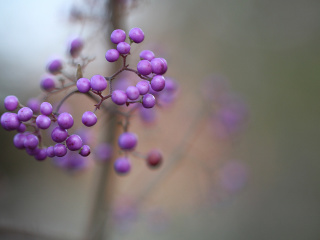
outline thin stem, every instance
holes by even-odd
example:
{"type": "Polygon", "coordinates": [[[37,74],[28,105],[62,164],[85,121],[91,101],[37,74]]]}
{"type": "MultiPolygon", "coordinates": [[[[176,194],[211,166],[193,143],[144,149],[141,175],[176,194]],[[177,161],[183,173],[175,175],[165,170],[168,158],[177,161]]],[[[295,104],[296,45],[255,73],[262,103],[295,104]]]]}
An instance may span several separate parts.
{"type": "Polygon", "coordinates": [[[62,99],[58,105],[55,110],[55,113],[58,113],[60,108],[65,101],[71,96],[76,93],[81,93],[77,90],[75,90],[73,91],[68,94],[62,99]]]}

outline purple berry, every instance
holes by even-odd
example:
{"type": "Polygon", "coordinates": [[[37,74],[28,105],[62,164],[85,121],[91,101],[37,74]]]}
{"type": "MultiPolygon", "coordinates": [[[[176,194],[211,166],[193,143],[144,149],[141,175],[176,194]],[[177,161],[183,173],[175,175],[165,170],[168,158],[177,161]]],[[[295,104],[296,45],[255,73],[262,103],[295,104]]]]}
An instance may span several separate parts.
{"type": "Polygon", "coordinates": [[[92,112],[90,111],[85,112],[82,116],[82,122],[85,126],[90,127],[96,124],[97,120],[97,116],[92,112]]]}
{"type": "Polygon", "coordinates": [[[120,55],[120,53],[115,49],[110,49],[106,52],[105,57],[108,62],[113,62],[117,61],[120,55]]]}
{"type": "Polygon", "coordinates": [[[25,124],[21,123],[20,123],[19,127],[17,129],[18,132],[21,133],[25,132],[26,131],[26,127],[25,124]]]}
{"type": "Polygon", "coordinates": [[[27,105],[33,112],[34,113],[38,113],[40,108],[40,104],[39,100],[35,98],[32,98],[28,100],[27,105]]]}
{"type": "Polygon", "coordinates": [[[134,148],[136,146],[137,142],[137,138],[136,134],[129,132],[125,132],[121,134],[118,139],[118,144],[120,148],[126,150],[130,150],[134,148]]]}
{"type": "Polygon", "coordinates": [[[85,78],[82,78],[78,79],[76,84],[78,89],[81,93],[86,93],[90,90],[91,86],[89,79],[85,78]]]}
{"type": "Polygon", "coordinates": [[[161,152],[160,152],[157,150],[151,150],[147,155],[146,161],[148,166],[151,168],[155,168],[160,166],[162,162],[162,156],[161,152]]]}
{"type": "Polygon", "coordinates": [[[140,54],[140,56],[139,54],[141,60],[146,60],[150,61],[155,58],[155,56],[153,52],[149,50],[143,50],[140,54]]]}
{"type": "Polygon", "coordinates": [[[26,137],[24,134],[20,133],[19,133],[15,135],[13,139],[14,146],[19,149],[23,149],[25,148],[24,143],[24,141],[26,137]]]}
{"type": "Polygon", "coordinates": [[[57,121],[58,121],[58,125],[62,128],[67,129],[71,128],[73,126],[74,122],[72,115],[66,112],[65,112],[63,113],[62,113],[58,116],[57,121]]]}
{"type": "Polygon", "coordinates": [[[134,86],[129,86],[126,91],[127,96],[130,100],[134,100],[138,99],[138,98],[140,95],[140,93],[138,88],[134,86]]]}
{"type": "Polygon", "coordinates": [[[47,156],[51,158],[55,156],[54,149],[54,147],[53,146],[49,146],[47,149],[47,156]]]}
{"type": "Polygon", "coordinates": [[[17,97],[13,95],[11,95],[7,96],[4,100],[4,104],[5,108],[9,111],[14,111],[17,107],[19,103],[19,101],[17,97]]]}
{"type": "Polygon", "coordinates": [[[127,96],[125,92],[121,90],[114,90],[111,97],[113,102],[118,105],[122,105],[126,103],[127,99],[127,96]]]}
{"type": "Polygon", "coordinates": [[[167,66],[165,62],[160,58],[154,58],[151,62],[152,72],[159,75],[164,74],[166,72],[167,66]]]}
{"type": "Polygon", "coordinates": [[[47,157],[47,150],[46,148],[42,148],[41,150],[40,148],[38,152],[37,150],[37,152],[34,156],[35,159],[39,161],[42,161],[46,159],[47,157]]]}
{"type": "Polygon", "coordinates": [[[147,94],[143,96],[142,103],[143,107],[148,108],[150,108],[154,107],[154,106],[156,102],[155,97],[151,94],[147,94]]]}
{"type": "Polygon", "coordinates": [[[34,156],[38,153],[40,149],[37,147],[33,148],[27,148],[25,149],[27,153],[28,154],[32,156],[34,156]]]}
{"type": "Polygon", "coordinates": [[[151,63],[147,60],[142,60],[138,62],[137,67],[138,72],[143,75],[149,75],[152,71],[151,63]]]}
{"type": "Polygon", "coordinates": [[[118,43],[117,47],[117,51],[121,54],[129,54],[130,52],[131,47],[130,46],[128,43],[124,42],[119,42],[121,43],[118,43]]]}
{"type": "Polygon", "coordinates": [[[102,162],[107,161],[111,159],[113,153],[111,144],[106,143],[101,143],[95,148],[94,152],[97,160],[101,161],[102,162]]]}
{"type": "Polygon", "coordinates": [[[55,87],[55,82],[53,78],[48,76],[47,76],[43,78],[42,79],[40,83],[41,88],[46,91],[48,91],[48,92],[53,90],[55,87]]]}
{"type": "Polygon", "coordinates": [[[158,92],[163,90],[165,87],[165,78],[161,75],[157,75],[153,77],[151,81],[151,87],[153,90],[158,92]]]}
{"type": "Polygon", "coordinates": [[[37,147],[39,143],[39,141],[38,137],[32,134],[28,134],[25,138],[24,143],[24,145],[26,148],[33,149],[37,147]]]}
{"type": "Polygon", "coordinates": [[[50,73],[55,75],[60,73],[62,69],[62,61],[59,59],[54,59],[50,61],[49,61],[47,65],[47,69],[50,73]]]}
{"type": "Polygon", "coordinates": [[[62,157],[66,155],[67,151],[67,150],[66,146],[60,143],[57,143],[54,147],[54,155],[58,157],[62,157]]]}
{"type": "Polygon", "coordinates": [[[140,95],[144,95],[148,93],[149,91],[149,82],[145,80],[141,80],[143,81],[139,81],[136,85],[136,86],[138,89],[140,93],[140,95]]]}
{"type": "Polygon", "coordinates": [[[82,40],[83,39],[76,37],[78,38],[75,38],[70,42],[68,50],[69,53],[73,58],[77,58],[80,54],[80,53],[83,48],[84,44],[82,40]]]}
{"type": "Polygon", "coordinates": [[[53,110],[53,109],[52,105],[48,102],[43,102],[42,104],[41,102],[40,108],[40,112],[44,115],[49,116],[47,115],[51,115],[51,114],[53,110]]]}
{"type": "Polygon", "coordinates": [[[1,124],[4,129],[9,131],[13,130],[17,130],[19,128],[20,124],[20,122],[16,113],[5,112],[1,117],[1,124]]]}
{"type": "Polygon", "coordinates": [[[41,129],[48,129],[50,127],[51,123],[51,119],[47,116],[43,115],[39,115],[36,119],[36,125],[41,129]]]}
{"type": "Polygon", "coordinates": [[[52,130],[51,135],[52,140],[58,143],[60,143],[66,140],[68,136],[68,132],[67,130],[60,127],[56,127],[52,130]]]}
{"type": "Polygon", "coordinates": [[[166,73],[167,69],[168,69],[167,62],[164,58],[160,58],[164,63],[164,69],[162,75],[166,73]]]}
{"type": "Polygon", "coordinates": [[[66,143],[68,149],[72,151],[74,151],[79,150],[82,146],[83,144],[81,139],[79,135],[74,134],[72,135],[71,136],[67,138],[66,143]]]}
{"type": "Polygon", "coordinates": [[[91,82],[90,84],[92,89],[96,91],[102,91],[106,89],[107,87],[107,82],[105,78],[103,76],[99,75],[95,75],[91,78],[91,82]]]}
{"type": "Polygon", "coordinates": [[[114,167],[115,171],[119,174],[125,174],[129,172],[131,168],[131,165],[128,158],[122,157],[118,158],[114,163],[114,167]]]}
{"type": "Polygon", "coordinates": [[[28,121],[32,118],[33,114],[33,111],[28,107],[24,107],[20,109],[17,114],[19,119],[19,120],[24,122],[28,121]]]}
{"type": "Polygon", "coordinates": [[[139,28],[132,28],[129,33],[129,36],[132,41],[136,43],[141,43],[144,39],[144,35],[143,31],[139,28]]]}
{"type": "Polygon", "coordinates": [[[83,145],[79,153],[80,155],[85,157],[89,155],[91,153],[90,148],[88,145],[83,145]]]}
{"type": "Polygon", "coordinates": [[[121,42],[124,42],[126,38],[126,34],[124,30],[120,29],[115,29],[117,30],[114,30],[111,34],[110,38],[112,43],[117,44],[121,42]]]}

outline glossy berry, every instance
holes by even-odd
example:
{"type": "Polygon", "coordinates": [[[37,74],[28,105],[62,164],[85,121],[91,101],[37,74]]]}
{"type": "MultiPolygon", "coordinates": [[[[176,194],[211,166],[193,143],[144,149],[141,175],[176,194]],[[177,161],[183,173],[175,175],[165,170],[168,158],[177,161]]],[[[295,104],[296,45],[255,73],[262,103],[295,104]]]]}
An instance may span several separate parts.
{"type": "Polygon", "coordinates": [[[129,132],[125,132],[121,134],[118,139],[118,144],[121,149],[127,150],[131,150],[136,147],[137,141],[137,135],[133,133],[129,132]]]}
{"type": "Polygon", "coordinates": [[[82,156],[86,157],[87,156],[91,153],[90,148],[88,145],[83,145],[81,149],[80,150],[79,154],[82,156]]]}
{"type": "Polygon", "coordinates": [[[154,58],[151,62],[152,72],[156,74],[160,75],[165,73],[167,69],[167,66],[165,62],[160,58],[154,58]]]}
{"type": "Polygon", "coordinates": [[[146,162],[149,167],[154,168],[159,167],[161,165],[162,161],[162,156],[161,152],[160,152],[157,150],[151,150],[147,155],[146,162]]]}
{"type": "Polygon", "coordinates": [[[22,133],[19,133],[15,135],[13,139],[14,146],[19,149],[23,149],[25,148],[24,143],[24,141],[26,136],[22,133]]]}
{"type": "Polygon", "coordinates": [[[153,77],[151,81],[151,87],[153,90],[158,92],[163,90],[165,87],[165,78],[161,75],[157,75],[153,77]]]}
{"type": "Polygon", "coordinates": [[[94,75],[91,79],[91,80],[90,84],[92,89],[96,91],[102,91],[106,89],[107,87],[107,82],[105,78],[101,75],[94,75]]]}
{"type": "Polygon", "coordinates": [[[33,114],[33,111],[28,107],[24,107],[20,109],[17,114],[20,121],[24,121],[22,122],[28,121],[32,118],[33,114]]]}
{"type": "Polygon", "coordinates": [[[51,114],[53,110],[53,109],[52,105],[48,102],[43,102],[42,104],[41,102],[40,108],[40,112],[44,115],[49,116],[47,115],[51,115],[51,114]]]}
{"type": "Polygon", "coordinates": [[[113,102],[118,105],[122,105],[126,103],[127,99],[127,96],[125,92],[121,90],[114,90],[111,97],[113,102]]]}
{"type": "Polygon", "coordinates": [[[53,90],[55,87],[55,82],[53,78],[48,76],[47,76],[43,78],[42,79],[40,83],[41,88],[46,91],[48,91],[48,92],[53,90]]]}
{"type": "Polygon", "coordinates": [[[151,63],[147,60],[142,60],[138,62],[137,67],[138,72],[143,75],[149,75],[152,71],[151,63]]]}
{"type": "Polygon", "coordinates": [[[7,112],[3,114],[2,113],[1,120],[1,124],[4,129],[9,131],[13,130],[17,130],[19,128],[20,124],[20,122],[16,113],[13,113],[7,112]]]}
{"type": "Polygon", "coordinates": [[[55,75],[60,73],[62,69],[63,65],[62,67],[62,61],[59,59],[54,59],[50,61],[49,62],[47,65],[47,69],[49,73],[50,71],[50,73],[55,75]]]}
{"type": "Polygon", "coordinates": [[[62,157],[66,155],[67,151],[67,150],[66,146],[60,143],[57,143],[54,147],[54,155],[58,157],[62,157]]]}
{"type": "Polygon", "coordinates": [[[129,36],[132,41],[136,43],[141,43],[144,39],[144,32],[139,28],[132,28],[129,33],[129,36]]]}
{"type": "Polygon", "coordinates": [[[106,52],[105,57],[108,62],[113,62],[117,61],[120,55],[121,54],[117,51],[119,50],[114,49],[110,49],[106,52]]]}
{"type": "Polygon", "coordinates": [[[81,93],[87,93],[90,89],[91,87],[90,80],[86,78],[82,78],[78,79],[76,84],[78,89],[81,93]]]}
{"type": "Polygon", "coordinates": [[[167,63],[167,62],[164,58],[160,58],[164,63],[164,68],[162,74],[165,74],[168,68],[167,63]]]}
{"type": "Polygon", "coordinates": [[[40,149],[37,147],[33,148],[27,148],[25,149],[27,153],[28,154],[32,156],[34,156],[38,153],[40,149]]]}
{"type": "Polygon", "coordinates": [[[37,124],[38,128],[43,129],[48,129],[50,127],[51,123],[51,119],[47,116],[43,115],[39,115],[36,119],[36,126],[37,124]]]}
{"type": "Polygon", "coordinates": [[[24,145],[26,148],[33,149],[37,147],[39,143],[39,141],[38,137],[32,134],[28,134],[25,138],[24,143],[24,145]]]}
{"type": "Polygon", "coordinates": [[[129,172],[131,168],[131,165],[128,158],[122,157],[121,157],[117,159],[116,160],[114,163],[114,167],[115,171],[119,174],[125,174],[129,172]]]}
{"type": "Polygon", "coordinates": [[[83,145],[82,140],[79,135],[74,134],[72,135],[71,136],[67,138],[66,143],[68,149],[72,151],[74,151],[79,150],[82,146],[83,145]]]}
{"type": "Polygon", "coordinates": [[[66,112],[62,113],[58,116],[57,121],[59,126],[64,129],[68,129],[72,127],[74,123],[74,121],[72,115],[66,112]]]}
{"type": "Polygon", "coordinates": [[[41,148],[41,150],[40,148],[38,152],[37,150],[37,152],[34,156],[35,159],[39,161],[42,161],[46,159],[47,157],[47,149],[45,148],[41,148]]]}
{"type": "Polygon", "coordinates": [[[129,86],[126,90],[127,97],[131,100],[135,100],[138,99],[138,98],[140,95],[139,89],[137,87],[133,86],[129,86]]]}
{"type": "Polygon", "coordinates": [[[124,30],[120,29],[115,29],[117,30],[114,30],[111,34],[110,38],[112,43],[117,44],[121,42],[124,42],[126,38],[126,34],[124,30]]]}
{"type": "Polygon", "coordinates": [[[59,127],[56,127],[52,130],[51,135],[52,140],[58,143],[60,143],[66,140],[68,136],[68,132],[67,130],[62,128],[58,126],[59,127]]]}
{"type": "Polygon", "coordinates": [[[155,55],[152,51],[148,50],[143,50],[140,54],[140,56],[139,54],[141,60],[146,60],[150,61],[155,58],[155,55]]]}
{"type": "Polygon", "coordinates": [[[143,81],[139,81],[136,85],[137,89],[138,88],[140,95],[144,95],[148,93],[149,91],[149,82],[145,80],[141,80],[143,81]]]}
{"type": "Polygon", "coordinates": [[[90,127],[96,124],[97,120],[97,116],[95,115],[96,114],[90,111],[88,111],[86,112],[82,115],[82,122],[85,126],[90,127]]]}
{"type": "Polygon", "coordinates": [[[28,100],[27,105],[33,112],[34,113],[38,113],[40,109],[40,102],[39,100],[35,98],[32,98],[28,100]]]}
{"type": "Polygon", "coordinates": [[[17,129],[18,132],[21,133],[22,133],[26,131],[26,125],[22,123],[20,123],[19,127],[17,129]]]}
{"type": "Polygon", "coordinates": [[[75,38],[70,42],[68,50],[69,53],[73,58],[77,58],[80,54],[80,53],[83,48],[84,44],[82,40],[83,39],[76,37],[78,38],[75,38]]]}
{"type": "Polygon", "coordinates": [[[156,102],[155,97],[151,94],[147,94],[143,96],[142,103],[143,107],[148,108],[150,108],[154,107],[154,106],[156,102]]]}
{"type": "Polygon", "coordinates": [[[55,156],[54,149],[54,147],[53,146],[49,146],[47,149],[47,156],[51,158],[55,156]]]}
{"type": "Polygon", "coordinates": [[[117,47],[117,51],[121,54],[129,54],[130,52],[130,48],[131,50],[130,44],[129,44],[125,42],[122,42],[118,43],[117,47]]]}
{"type": "Polygon", "coordinates": [[[14,111],[17,107],[19,103],[18,99],[17,97],[13,95],[11,95],[7,96],[4,100],[4,104],[5,108],[9,111],[14,111]]]}

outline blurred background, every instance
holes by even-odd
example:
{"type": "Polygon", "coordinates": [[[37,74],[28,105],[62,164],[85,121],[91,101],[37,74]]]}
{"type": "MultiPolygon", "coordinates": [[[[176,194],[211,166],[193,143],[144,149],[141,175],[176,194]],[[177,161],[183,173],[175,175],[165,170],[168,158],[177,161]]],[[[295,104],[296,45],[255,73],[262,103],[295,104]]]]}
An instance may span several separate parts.
{"type": "MultiPolygon", "coordinates": [[[[143,43],[133,46],[129,63],[135,68],[140,50],[151,49],[159,56],[167,59],[169,68],[166,76],[175,80],[179,87],[174,103],[157,109],[154,122],[135,114],[129,128],[139,135],[138,151],[144,153],[153,148],[161,149],[164,157],[163,165],[157,170],[148,169],[142,159],[132,158],[132,170],[128,176],[118,176],[111,170],[105,183],[106,191],[98,213],[94,211],[97,200],[100,170],[112,165],[112,161],[98,162],[94,154],[81,171],[68,171],[55,166],[50,159],[39,163],[24,152],[14,148],[12,140],[15,133],[0,129],[0,239],[9,239],[228,239],[246,240],[251,239],[320,239],[320,204],[320,150],[319,146],[320,128],[319,80],[320,70],[320,2],[312,0],[302,1],[273,1],[251,0],[241,2],[232,0],[192,1],[158,1],[150,0],[130,1],[114,1],[120,8],[123,27],[127,31],[134,27],[142,28],[146,37],[143,43]],[[100,231],[100,238],[95,235],[100,231]]],[[[95,74],[111,75],[114,71],[104,58],[105,51],[114,47],[109,40],[110,24],[105,2],[101,0],[16,1],[3,2],[0,12],[0,70],[0,102],[8,95],[16,95],[22,103],[41,94],[39,84],[49,58],[55,55],[65,57],[66,43],[70,37],[79,35],[85,39],[84,55],[97,58],[87,68],[84,76],[89,78],[95,74]]],[[[75,116],[77,128],[81,126],[80,118],[84,111],[92,110],[94,102],[75,95],[65,105],[75,116]]],[[[103,138],[107,122],[93,128],[90,133],[95,145],[103,138]]],[[[1,114],[6,110],[1,103],[1,114]]],[[[115,148],[115,159],[119,151],[115,148]]]]}

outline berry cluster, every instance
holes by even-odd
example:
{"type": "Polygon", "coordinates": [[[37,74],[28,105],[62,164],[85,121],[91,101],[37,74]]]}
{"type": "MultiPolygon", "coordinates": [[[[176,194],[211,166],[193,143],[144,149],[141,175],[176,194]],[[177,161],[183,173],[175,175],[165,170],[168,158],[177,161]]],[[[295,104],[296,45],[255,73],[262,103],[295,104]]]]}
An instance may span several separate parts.
{"type": "MultiPolygon", "coordinates": [[[[46,68],[49,74],[42,79],[40,84],[46,95],[43,102],[35,98],[30,99],[26,106],[22,105],[16,96],[10,95],[5,98],[4,105],[8,111],[1,116],[1,124],[4,129],[9,131],[14,130],[18,131],[13,140],[15,147],[25,150],[36,159],[40,161],[49,157],[62,158],[56,162],[61,162],[68,167],[76,165],[77,156],[68,154],[71,152],[78,152],[83,157],[89,156],[91,152],[89,145],[77,134],[69,134],[68,130],[72,128],[74,124],[73,116],[67,111],[58,113],[65,100],[75,93],[85,94],[96,101],[94,110],[84,112],[81,119],[84,126],[91,127],[97,123],[98,119],[95,112],[101,108],[112,114],[117,114],[123,119],[122,124],[124,132],[118,137],[118,145],[124,155],[117,158],[114,163],[114,170],[121,175],[130,172],[131,166],[128,154],[132,153],[143,157],[150,168],[158,167],[162,161],[162,154],[157,150],[152,150],[146,155],[137,154],[134,151],[139,139],[136,134],[128,131],[129,119],[133,112],[140,109],[140,113],[145,109],[152,109],[156,104],[165,105],[172,102],[177,92],[177,84],[171,79],[165,79],[164,75],[168,69],[167,62],[164,58],[157,58],[151,50],[143,50],[140,54],[140,60],[137,65],[136,69],[130,68],[127,60],[133,43],[139,44],[146,38],[141,28],[134,28],[129,31],[128,42],[125,31],[118,29],[113,31],[110,37],[112,43],[116,44],[116,48],[107,51],[105,57],[108,62],[114,62],[122,58],[122,67],[116,72],[108,77],[96,74],[90,78],[85,78],[82,73],[85,67],[93,60],[80,55],[85,43],[80,38],[76,38],[68,43],[68,53],[71,60],[70,64],[77,70],[75,76],[67,74],[65,70],[65,65],[61,59],[55,58],[49,61],[46,68]],[[136,84],[128,86],[125,90],[114,88],[114,80],[124,71],[135,74],[141,79],[136,84]],[[65,96],[55,108],[46,99],[53,94],[73,87],[72,92],[65,96]],[[45,148],[42,139],[42,130],[48,130],[54,144],[45,148]],[[127,105],[129,111],[122,111],[112,108],[104,102],[109,99],[116,105],[127,105]],[[56,86],[55,76],[59,76],[61,86],[56,86]],[[65,164],[65,158],[70,155],[74,157],[65,164]],[[71,81],[70,85],[65,85],[65,80],[71,81]],[[103,93],[109,87],[108,94],[103,93]]],[[[150,112],[139,115],[146,121],[150,120],[150,112]]]]}

